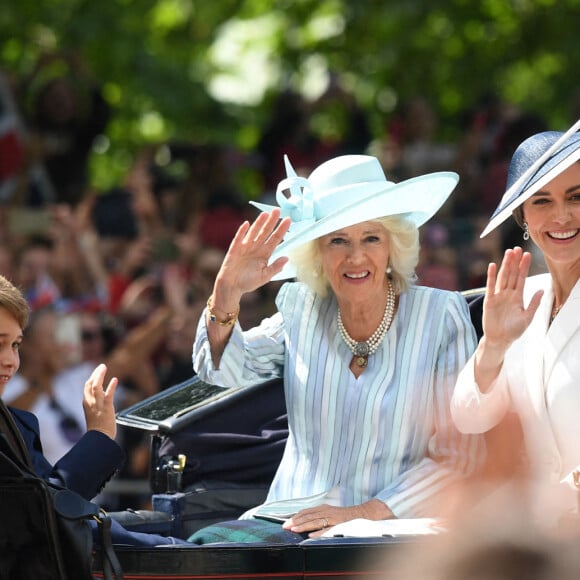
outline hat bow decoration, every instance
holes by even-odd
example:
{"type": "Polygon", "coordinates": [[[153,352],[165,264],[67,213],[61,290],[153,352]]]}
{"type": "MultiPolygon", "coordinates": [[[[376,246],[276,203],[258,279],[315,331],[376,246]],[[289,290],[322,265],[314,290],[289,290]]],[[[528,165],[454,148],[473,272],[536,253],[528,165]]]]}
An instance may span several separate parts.
{"type": "Polygon", "coordinates": [[[287,177],[278,184],[276,194],[276,199],[280,208],[282,218],[287,217],[291,218],[291,224],[290,231],[294,234],[303,229],[313,224],[316,220],[314,206],[314,191],[308,179],[297,175],[287,156],[285,154],[284,159],[287,177]],[[287,189],[290,193],[289,197],[284,193],[287,189]]]}

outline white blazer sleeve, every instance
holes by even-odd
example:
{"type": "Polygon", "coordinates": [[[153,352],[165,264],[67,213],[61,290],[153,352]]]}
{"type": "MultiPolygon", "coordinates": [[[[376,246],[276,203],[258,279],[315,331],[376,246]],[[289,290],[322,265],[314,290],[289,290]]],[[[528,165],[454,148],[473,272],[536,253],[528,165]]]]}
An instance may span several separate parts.
{"type": "Polygon", "coordinates": [[[484,433],[497,425],[508,411],[511,405],[507,379],[503,365],[499,374],[486,393],[481,392],[475,380],[474,369],[475,354],[473,355],[459,374],[451,400],[451,416],[458,430],[464,433],[484,433]]]}

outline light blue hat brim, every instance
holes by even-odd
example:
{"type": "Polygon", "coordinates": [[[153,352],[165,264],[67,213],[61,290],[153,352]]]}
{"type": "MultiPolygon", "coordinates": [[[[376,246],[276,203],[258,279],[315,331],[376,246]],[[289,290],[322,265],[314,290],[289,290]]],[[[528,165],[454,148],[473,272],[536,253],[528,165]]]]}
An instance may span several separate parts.
{"type": "MultiPolygon", "coordinates": [[[[391,184],[383,189],[342,207],[294,235],[288,234],[275,250],[271,258],[271,262],[282,256],[288,256],[292,250],[306,243],[343,228],[384,217],[394,215],[399,215],[419,227],[429,220],[444,204],[458,183],[459,175],[453,172],[437,172],[412,178],[396,184],[391,184]]],[[[272,279],[281,280],[295,277],[295,270],[289,261],[282,271],[272,279]]]]}

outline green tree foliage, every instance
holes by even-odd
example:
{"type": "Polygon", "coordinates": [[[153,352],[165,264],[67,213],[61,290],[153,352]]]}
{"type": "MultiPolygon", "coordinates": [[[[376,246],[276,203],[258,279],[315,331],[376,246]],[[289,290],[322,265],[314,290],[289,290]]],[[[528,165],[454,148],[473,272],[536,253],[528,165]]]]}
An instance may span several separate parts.
{"type": "Polygon", "coordinates": [[[172,138],[203,142],[231,142],[251,149],[268,114],[269,97],[277,90],[290,86],[312,94],[324,86],[329,71],[337,73],[369,114],[375,133],[380,134],[387,116],[403,97],[422,94],[436,105],[449,136],[461,130],[461,115],[487,93],[492,93],[513,104],[543,115],[553,127],[563,128],[574,119],[573,102],[579,90],[576,74],[580,57],[576,26],[580,19],[580,0],[227,0],[105,0],[19,0],[0,4],[0,67],[21,79],[30,74],[39,57],[46,51],[72,51],[81,55],[115,112],[96,167],[98,183],[118,176],[142,144],[172,138]]]}

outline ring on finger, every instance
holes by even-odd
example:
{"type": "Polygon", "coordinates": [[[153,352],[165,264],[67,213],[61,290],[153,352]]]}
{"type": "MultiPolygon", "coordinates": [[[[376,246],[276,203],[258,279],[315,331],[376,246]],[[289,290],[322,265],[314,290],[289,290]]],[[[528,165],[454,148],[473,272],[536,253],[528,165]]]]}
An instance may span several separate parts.
{"type": "Polygon", "coordinates": [[[323,523],[322,528],[324,529],[328,527],[329,525],[328,519],[326,518],[327,517],[323,518],[323,523]]]}

